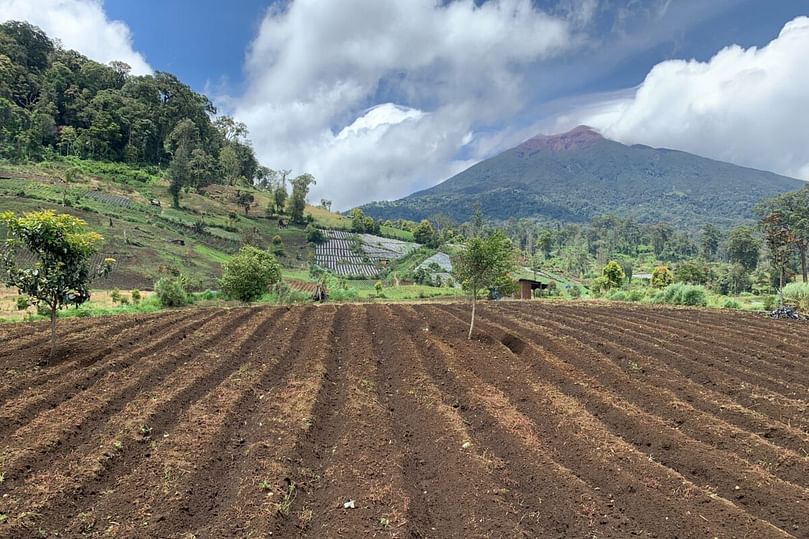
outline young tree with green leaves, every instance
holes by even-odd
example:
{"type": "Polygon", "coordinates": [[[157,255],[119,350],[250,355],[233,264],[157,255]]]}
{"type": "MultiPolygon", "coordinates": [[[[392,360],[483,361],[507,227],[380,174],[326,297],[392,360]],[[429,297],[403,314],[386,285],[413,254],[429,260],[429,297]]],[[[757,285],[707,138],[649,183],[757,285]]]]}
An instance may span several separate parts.
{"type": "Polygon", "coordinates": [[[725,248],[727,253],[728,260],[732,263],[738,263],[745,267],[748,271],[753,271],[757,268],[761,242],[754,235],[754,230],[750,226],[744,225],[739,225],[731,230],[728,235],[725,248]]]}
{"type": "Polygon", "coordinates": [[[223,275],[219,282],[221,288],[227,297],[247,302],[254,301],[270,290],[271,285],[281,281],[281,269],[273,254],[249,245],[240,248],[240,252],[223,265],[223,275]]]}
{"type": "Polygon", "coordinates": [[[664,288],[673,283],[674,279],[673,273],[671,271],[667,266],[659,265],[653,270],[651,278],[651,285],[655,288],[664,288]]]}
{"type": "Polygon", "coordinates": [[[770,264],[779,274],[779,306],[783,308],[783,290],[785,283],[785,275],[788,264],[792,255],[792,246],[795,242],[795,238],[784,215],[776,211],[764,217],[761,222],[761,225],[765,235],[765,239],[768,249],[770,264]]]}
{"type": "Polygon", "coordinates": [[[32,303],[46,307],[50,315],[51,337],[50,358],[54,355],[57,345],[56,323],[59,310],[68,305],[79,306],[90,299],[89,284],[95,278],[109,273],[115,261],[107,258],[99,268],[92,268],[89,262],[103,239],[100,235],[87,229],[86,223],[80,219],[67,214],[58,214],[49,210],[28,213],[18,216],[10,212],[0,213],[0,220],[8,229],[2,260],[3,280],[7,286],[17,288],[19,293],[30,297],[32,303]],[[35,261],[31,267],[18,267],[16,254],[21,250],[26,250],[35,256],[35,261]]]}
{"type": "Polygon", "coordinates": [[[476,234],[468,239],[460,253],[453,258],[453,276],[472,297],[472,311],[468,339],[471,339],[474,328],[477,297],[480,290],[502,283],[516,267],[516,252],[509,238],[499,229],[485,237],[476,234]]]}

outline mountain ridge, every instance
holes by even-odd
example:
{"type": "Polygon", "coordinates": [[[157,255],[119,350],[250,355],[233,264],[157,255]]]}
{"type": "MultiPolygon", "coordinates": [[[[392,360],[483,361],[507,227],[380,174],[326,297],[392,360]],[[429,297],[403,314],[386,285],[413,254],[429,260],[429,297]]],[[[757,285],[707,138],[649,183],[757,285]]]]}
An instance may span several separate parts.
{"type": "Polygon", "coordinates": [[[420,219],[443,213],[459,221],[467,221],[478,203],[484,216],[491,219],[528,218],[569,222],[586,222],[596,215],[611,213],[643,222],[668,222],[689,227],[710,223],[726,227],[753,218],[753,207],[759,200],[801,187],[805,182],[773,173],[731,164],[677,150],[639,145],[627,145],[606,138],[591,127],[579,126],[567,132],[553,135],[538,135],[475,165],[436,185],[395,201],[373,203],[362,206],[364,212],[377,218],[392,219],[420,219]]]}

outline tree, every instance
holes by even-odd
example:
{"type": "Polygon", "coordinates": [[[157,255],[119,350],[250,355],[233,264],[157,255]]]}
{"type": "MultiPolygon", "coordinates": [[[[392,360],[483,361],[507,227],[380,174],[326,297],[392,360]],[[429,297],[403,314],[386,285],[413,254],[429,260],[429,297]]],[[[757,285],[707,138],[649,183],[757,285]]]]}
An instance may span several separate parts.
{"type": "Polygon", "coordinates": [[[25,213],[19,217],[10,212],[0,213],[0,221],[7,226],[8,234],[2,260],[3,276],[6,286],[18,288],[19,293],[30,297],[33,303],[47,307],[50,316],[51,334],[50,358],[54,355],[57,344],[56,322],[59,309],[71,305],[79,306],[90,299],[89,284],[95,278],[110,272],[115,260],[107,259],[97,268],[91,268],[89,260],[96,253],[102,238],[99,234],[87,230],[86,222],[67,214],[57,214],[50,210],[25,213]],[[26,250],[35,256],[35,261],[31,267],[23,268],[18,267],[16,253],[20,250],[26,250]]]}
{"type": "Polygon", "coordinates": [[[281,274],[280,267],[272,253],[245,244],[238,253],[223,265],[223,274],[219,282],[220,287],[226,296],[246,302],[254,301],[270,290],[270,286],[281,280],[281,274]]]}
{"type": "Polygon", "coordinates": [[[809,188],[804,187],[798,191],[785,193],[764,201],[756,207],[757,213],[762,217],[777,213],[783,223],[791,233],[793,246],[797,249],[799,256],[803,281],[807,282],[808,277],[807,258],[807,250],[809,250],[809,188]]]}
{"type": "Polygon", "coordinates": [[[779,278],[779,305],[783,308],[783,290],[785,282],[785,275],[787,266],[791,256],[791,247],[795,240],[794,236],[789,229],[788,223],[782,214],[778,212],[773,212],[763,218],[761,224],[764,231],[771,266],[778,272],[779,278]]]}
{"type": "Polygon", "coordinates": [[[435,232],[431,224],[428,220],[424,219],[417,226],[413,232],[414,236],[416,242],[425,245],[433,245],[435,241],[435,232]]]}
{"type": "Polygon", "coordinates": [[[604,280],[604,288],[608,290],[614,288],[618,288],[622,286],[625,276],[624,270],[618,262],[613,260],[606,264],[602,270],[602,276],[604,280]]]}
{"type": "Polygon", "coordinates": [[[308,194],[310,185],[316,184],[314,177],[309,174],[303,174],[291,180],[292,188],[292,192],[289,203],[290,218],[292,222],[299,224],[305,223],[304,213],[306,202],[306,197],[308,194]]]}
{"type": "Polygon", "coordinates": [[[237,191],[237,203],[244,208],[245,215],[249,215],[249,210],[255,199],[253,193],[237,191]]]}
{"type": "Polygon", "coordinates": [[[503,282],[516,267],[516,252],[510,241],[501,230],[497,230],[487,237],[476,235],[469,238],[460,252],[453,260],[453,276],[472,296],[472,313],[468,338],[471,339],[474,327],[477,297],[480,290],[503,282]]]}
{"type": "Polygon", "coordinates": [[[761,243],[753,234],[753,230],[750,226],[744,225],[739,225],[729,232],[726,244],[726,250],[728,258],[731,263],[739,263],[749,271],[755,270],[758,264],[759,252],[761,243]]]}
{"type": "Polygon", "coordinates": [[[713,260],[718,253],[722,238],[721,231],[715,226],[711,224],[704,225],[701,246],[701,252],[703,257],[708,260],[713,260]]]}
{"type": "Polygon", "coordinates": [[[672,283],[674,279],[673,275],[669,268],[663,265],[655,267],[652,273],[651,281],[651,285],[655,288],[664,288],[672,283]]]}
{"type": "Polygon", "coordinates": [[[284,208],[285,208],[288,195],[284,184],[280,183],[273,192],[274,211],[280,215],[284,213],[284,208]]]}
{"type": "Polygon", "coordinates": [[[172,204],[173,208],[179,208],[179,196],[183,186],[194,184],[194,178],[192,170],[192,155],[199,141],[199,130],[192,120],[184,119],[176,125],[166,140],[166,150],[173,156],[169,166],[169,177],[170,181],[169,192],[172,197],[172,204]]]}
{"type": "Polygon", "coordinates": [[[223,173],[226,180],[229,185],[234,185],[237,181],[240,175],[241,169],[239,159],[233,146],[230,144],[221,149],[219,156],[219,165],[223,173]]]}

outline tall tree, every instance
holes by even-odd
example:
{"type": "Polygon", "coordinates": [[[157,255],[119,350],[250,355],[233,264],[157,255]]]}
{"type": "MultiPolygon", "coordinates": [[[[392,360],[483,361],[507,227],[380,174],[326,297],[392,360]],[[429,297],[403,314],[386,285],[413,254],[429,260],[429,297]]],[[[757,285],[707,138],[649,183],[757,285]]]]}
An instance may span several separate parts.
{"type": "Polygon", "coordinates": [[[788,222],[784,215],[776,211],[769,214],[762,219],[761,223],[764,233],[768,251],[771,266],[778,272],[779,278],[779,304],[783,308],[783,290],[785,282],[785,277],[786,269],[789,263],[791,252],[791,248],[795,240],[794,236],[790,230],[788,222]]]}
{"type": "Polygon", "coordinates": [[[714,225],[708,224],[704,226],[702,233],[701,252],[703,257],[707,260],[714,260],[717,256],[722,239],[722,232],[714,225]]]}
{"type": "Polygon", "coordinates": [[[292,193],[289,202],[289,208],[291,221],[295,223],[302,224],[305,222],[304,213],[306,202],[306,198],[308,194],[310,185],[316,184],[314,177],[309,174],[302,174],[291,181],[292,187],[292,193]]]}
{"type": "Polygon", "coordinates": [[[731,230],[728,235],[726,242],[726,249],[728,260],[732,263],[739,263],[749,271],[755,270],[758,264],[759,255],[761,243],[754,235],[754,231],[750,226],[744,225],[739,225],[731,230]]]}

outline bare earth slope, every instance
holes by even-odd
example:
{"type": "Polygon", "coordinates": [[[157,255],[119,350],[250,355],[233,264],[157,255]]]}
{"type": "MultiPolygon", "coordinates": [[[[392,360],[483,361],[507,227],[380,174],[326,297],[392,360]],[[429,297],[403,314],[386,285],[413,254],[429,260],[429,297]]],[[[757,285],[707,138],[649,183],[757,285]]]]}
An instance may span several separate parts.
{"type": "Polygon", "coordinates": [[[32,367],[47,351],[44,325],[0,326],[0,537],[269,537],[655,537],[809,537],[809,325],[775,322],[747,314],[637,307],[506,302],[482,307],[477,340],[466,341],[467,308],[462,304],[304,306],[180,311],[154,315],[67,321],[61,355],[46,368],[32,367]]]}

